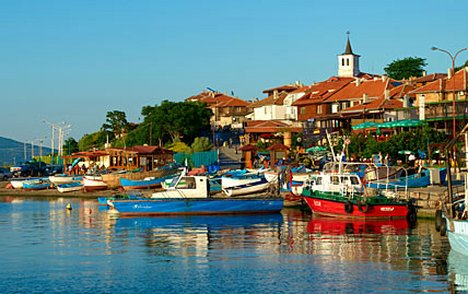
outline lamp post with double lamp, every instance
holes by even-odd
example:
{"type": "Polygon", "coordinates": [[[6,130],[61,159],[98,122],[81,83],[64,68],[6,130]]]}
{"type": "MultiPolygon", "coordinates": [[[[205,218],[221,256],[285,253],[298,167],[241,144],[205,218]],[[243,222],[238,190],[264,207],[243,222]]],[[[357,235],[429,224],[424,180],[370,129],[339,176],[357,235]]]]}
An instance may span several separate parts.
{"type": "Polygon", "coordinates": [[[458,55],[462,52],[468,50],[468,46],[467,48],[463,48],[457,51],[453,56],[451,52],[440,48],[434,47],[430,49],[434,51],[438,51],[448,54],[451,59],[452,65],[451,69],[451,73],[453,88],[452,87],[453,95],[452,108],[453,124],[452,137],[455,138],[456,134],[456,100],[455,79],[455,61],[458,55]]]}

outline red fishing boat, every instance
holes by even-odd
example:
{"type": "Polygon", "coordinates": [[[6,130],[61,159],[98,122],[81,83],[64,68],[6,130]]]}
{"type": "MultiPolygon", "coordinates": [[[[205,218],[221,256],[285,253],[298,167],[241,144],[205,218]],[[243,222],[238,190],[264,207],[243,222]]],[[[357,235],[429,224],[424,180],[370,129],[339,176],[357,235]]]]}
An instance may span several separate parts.
{"type": "Polygon", "coordinates": [[[332,172],[327,173],[321,173],[313,175],[305,182],[302,194],[304,200],[316,215],[350,218],[375,219],[407,219],[410,224],[416,222],[416,209],[409,198],[399,198],[399,194],[394,192],[367,188],[363,185],[358,175],[352,173],[332,172]]]}

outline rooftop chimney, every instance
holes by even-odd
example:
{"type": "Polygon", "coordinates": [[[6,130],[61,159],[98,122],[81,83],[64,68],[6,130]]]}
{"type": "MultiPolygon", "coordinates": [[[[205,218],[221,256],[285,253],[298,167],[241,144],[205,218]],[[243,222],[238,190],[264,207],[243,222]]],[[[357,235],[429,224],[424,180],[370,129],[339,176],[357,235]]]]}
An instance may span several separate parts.
{"type": "Polygon", "coordinates": [[[426,76],[427,74],[426,70],[423,70],[422,72],[422,76],[426,76]]]}
{"type": "Polygon", "coordinates": [[[273,99],[276,100],[278,99],[278,90],[274,90],[273,95],[273,99]]]}
{"type": "Polygon", "coordinates": [[[386,89],[384,93],[384,97],[387,101],[389,99],[390,95],[390,90],[388,89],[386,89]]]}
{"type": "Polygon", "coordinates": [[[452,70],[450,67],[448,70],[448,79],[451,79],[452,75],[452,70]]]}

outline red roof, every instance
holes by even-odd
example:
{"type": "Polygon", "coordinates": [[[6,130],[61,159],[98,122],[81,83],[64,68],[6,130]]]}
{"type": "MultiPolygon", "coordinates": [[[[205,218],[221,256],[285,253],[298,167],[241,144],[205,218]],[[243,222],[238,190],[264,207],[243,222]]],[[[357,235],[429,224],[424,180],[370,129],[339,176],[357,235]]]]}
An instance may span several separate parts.
{"type": "Polygon", "coordinates": [[[289,93],[290,92],[295,90],[299,88],[299,86],[297,85],[293,85],[290,84],[286,85],[280,86],[273,88],[267,89],[262,91],[263,93],[267,93],[272,92],[276,90],[279,92],[284,91],[289,93]]]}
{"type": "Polygon", "coordinates": [[[257,151],[258,149],[257,147],[251,144],[246,144],[248,145],[245,145],[239,148],[240,151],[257,151]]]}
{"type": "Polygon", "coordinates": [[[391,89],[389,94],[389,98],[405,98],[403,97],[407,95],[410,97],[414,97],[416,96],[412,93],[410,92],[414,91],[415,87],[414,85],[407,84],[403,84],[391,89]]]}
{"type": "Polygon", "coordinates": [[[326,100],[329,101],[343,101],[357,99],[362,99],[365,94],[368,98],[377,97],[382,97],[384,94],[386,89],[390,89],[394,86],[390,83],[390,79],[374,79],[372,80],[356,80],[353,82],[348,84],[342,89],[326,100]]]}
{"type": "Polygon", "coordinates": [[[291,148],[283,144],[277,143],[275,144],[274,144],[268,147],[267,150],[288,150],[291,148]]]}
{"type": "Polygon", "coordinates": [[[199,94],[192,96],[184,100],[187,101],[198,101],[206,103],[211,107],[236,107],[238,106],[245,107],[249,106],[250,103],[238,98],[230,96],[226,94],[208,91],[204,91],[199,94]]]}
{"type": "Polygon", "coordinates": [[[345,109],[340,112],[343,113],[349,113],[362,112],[374,110],[380,110],[389,109],[402,108],[404,103],[394,98],[392,99],[386,99],[382,97],[372,101],[368,103],[356,105],[353,106],[345,109]]]}
{"type": "Polygon", "coordinates": [[[292,127],[292,126],[285,123],[279,121],[269,120],[256,120],[254,121],[247,121],[246,123],[245,132],[248,133],[266,133],[279,132],[287,130],[294,132],[301,132],[303,128],[296,127],[292,127]]]}
{"type": "Polygon", "coordinates": [[[412,93],[416,94],[440,92],[462,91],[466,91],[468,88],[468,71],[465,67],[457,72],[449,79],[442,77],[421,87],[416,89],[412,93]]]}
{"type": "Polygon", "coordinates": [[[251,106],[255,108],[267,105],[283,105],[284,101],[284,100],[288,94],[289,93],[284,92],[280,92],[275,100],[274,95],[271,95],[261,100],[254,102],[253,102],[251,106]]]}
{"type": "Polygon", "coordinates": [[[353,78],[346,78],[332,77],[327,80],[322,82],[316,83],[309,86],[304,95],[291,105],[296,106],[308,105],[322,102],[329,97],[339,91],[345,86],[354,80],[353,78]]]}

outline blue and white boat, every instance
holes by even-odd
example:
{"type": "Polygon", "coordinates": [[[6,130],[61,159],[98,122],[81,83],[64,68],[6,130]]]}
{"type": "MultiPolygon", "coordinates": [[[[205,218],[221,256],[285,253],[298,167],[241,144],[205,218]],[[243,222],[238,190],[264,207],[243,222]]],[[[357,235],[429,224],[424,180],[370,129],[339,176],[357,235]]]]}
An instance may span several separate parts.
{"type": "Polygon", "coordinates": [[[40,179],[38,180],[23,181],[23,189],[30,190],[42,190],[50,188],[50,182],[47,180],[40,179]]]}
{"type": "Polygon", "coordinates": [[[178,215],[233,214],[268,213],[279,212],[283,207],[283,199],[276,195],[268,197],[264,195],[260,196],[253,195],[240,198],[211,197],[209,190],[209,178],[206,176],[188,176],[182,175],[175,184],[164,191],[153,193],[151,199],[145,200],[109,200],[110,212],[115,212],[124,215],[178,215]],[[177,185],[182,181],[186,183],[183,185],[177,185]]]}
{"type": "Polygon", "coordinates": [[[265,177],[263,171],[250,171],[245,169],[243,170],[235,170],[227,172],[221,176],[221,184],[222,188],[230,188],[241,185],[262,181],[265,177]]]}
{"type": "Polygon", "coordinates": [[[270,183],[266,178],[262,178],[258,181],[257,181],[250,183],[239,185],[232,187],[226,188],[222,188],[223,192],[228,196],[230,197],[235,196],[255,193],[259,193],[263,192],[268,189],[271,185],[275,185],[274,183],[270,183]]]}
{"type": "Polygon", "coordinates": [[[83,184],[80,182],[71,182],[69,183],[59,184],[56,186],[58,191],[61,193],[71,192],[75,191],[79,191],[83,189],[83,184]]]}
{"type": "MultiPolygon", "coordinates": [[[[423,169],[419,172],[411,175],[406,176],[402,176],[394,179],[382,179],[368,182],[367,187],[379,189],[402,189],[411,188],[426,187],[431,184],[431,180],[430,171],[427,169],[423,169]]],[[[445,169],[441,169],[444,170],[440,173],[445,173],[445,169]]]]}

